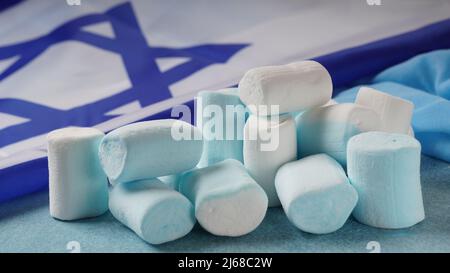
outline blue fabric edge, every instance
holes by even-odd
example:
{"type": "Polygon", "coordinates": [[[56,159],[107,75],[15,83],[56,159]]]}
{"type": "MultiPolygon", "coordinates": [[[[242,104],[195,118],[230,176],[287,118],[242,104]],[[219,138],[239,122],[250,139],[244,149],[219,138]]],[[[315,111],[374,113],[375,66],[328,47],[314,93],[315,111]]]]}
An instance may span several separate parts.
{"type": "MultiPolygon", "coordinates": [[[[369,43],[313,58],[312,59],[318,61],[327,68],[331,75],[335,91],[333,96],[337,95],[341,89],[363,78],[371,76],[387,68],[402,62],[419,54],[439,49],[443,49],[450,48],[450,18],[442,21],[425,26],[416,30],[369,43]]],[[[25,195],[38,191],[44,190],[48,188],[48,175],[47,158],[43,157],[16,165],[4,169],[0,169],[0,203],[25,195]]],[[[171,117],[171,108],[159,113],[145,118],[140,121],[169,118],[171,117]]],[[[194,106],[194,100],[185,103],[193,112],[194,106]]]]}
{"type": "Polygon", "coordinates": [[[26,0],[2,0],[0,3],[0,12],[5,11],[5,10],[10,8],[16,5],[25,1],[26,0]]]}

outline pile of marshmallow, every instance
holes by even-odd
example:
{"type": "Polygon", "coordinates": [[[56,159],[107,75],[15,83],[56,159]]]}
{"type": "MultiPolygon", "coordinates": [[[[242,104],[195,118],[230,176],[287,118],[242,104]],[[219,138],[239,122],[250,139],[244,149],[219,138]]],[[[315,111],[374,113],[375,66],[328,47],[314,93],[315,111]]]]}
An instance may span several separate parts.
{"type": "Polygon", "coordinates": [[[311,60],[286,65],[261,67],[249,70],[240,81],[238,88],[200,92],[196,102],[197,109],[213,106],[227,114],[226,108],[230,106],[245,110],[225,115],[215,115],[208,111],[197,111],[197,120],[203,120],[199,127],[174,119],[147,121],[127,125],[105,134],[95,128],[65,128],[48,133],[49,186],[50,190],[50,214],[57,219],[72,220],[101,215],[109,209],[113,216],[150,244],[158,244],[181,238],[190,232],[197,221],[206,231],[219,236],[241,236],[255,230],[264,218],[268,207],[282,206],[289,220],[302,231],[318,234],[334,232],[343,226],[351,214],[361,223],[380,228],[403,228],[411,226],[425,219],[420,182],[420,143],[413,137],[410,124],[414,104],[367,87],[361,88],[354,103],[331,104],[332,80],[327,70],[319,63],[311,60]],[[229,139],[214,137],[214,130],[206,130],[209,121],[215,121],[215,126],[223,125],[224,134],[235,136],[229,139]]]}

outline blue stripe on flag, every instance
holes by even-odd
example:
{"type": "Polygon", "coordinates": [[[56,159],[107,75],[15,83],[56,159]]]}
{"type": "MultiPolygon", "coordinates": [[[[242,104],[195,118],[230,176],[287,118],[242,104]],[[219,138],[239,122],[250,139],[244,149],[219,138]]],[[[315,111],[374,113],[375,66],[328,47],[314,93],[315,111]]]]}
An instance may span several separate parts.
{"type": "Polygon", "coordinates": [[[346,87],[358,80],[377,74],[385,69],[404,61],[419,54],[439,49],[445,49],[450,48],[450,18],[421,28],[417,30],[391,37],[367,44],[318,57],[314,59],[324,65],[331,74],[335,91],[333,95],[337,95],[341,88],[346,87]]]}
{"type": "Polygon", "coordinates": [[[0,12],[1,12],[18,4],[22,2],[24,2],[24,0],[1,0],[0,3],[0,12]]]}

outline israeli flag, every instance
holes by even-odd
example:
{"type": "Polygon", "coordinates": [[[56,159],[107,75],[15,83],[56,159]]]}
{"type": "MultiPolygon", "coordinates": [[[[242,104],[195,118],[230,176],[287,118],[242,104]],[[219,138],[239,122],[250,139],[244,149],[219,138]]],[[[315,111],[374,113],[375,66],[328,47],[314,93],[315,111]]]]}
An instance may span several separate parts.
{"type": "Polygon", "coordinates": [[[195,0],[191,1],[171,0],[1,0],[0,5],[0,201],[40,189],[47,184],[45,136],[49,131],[68,126],[94,126],[105,132],[132,122],[159,117],[168,117],[168,110],[179,104],[189,104],[198,91],[228,87],[237,84],[246,70],[257,66],[279,64],[314,58],[323,62],[331,72],[337,87],[374,71],[359,67],[361,61],[378,65],[377,69],[383,68],[378,58],[386,59],[385,67],[408,57],[405,52],[384,56],[377,50],[377,59],[363,60],[359,54],[356,62],[340,63],[349,55],[347,50],[413,31],[448,18],[449,3],[438,1],[399,1],[377,0],[322,1],[315,0],[293,1],[239,0],[221,1],[195,0]]]}

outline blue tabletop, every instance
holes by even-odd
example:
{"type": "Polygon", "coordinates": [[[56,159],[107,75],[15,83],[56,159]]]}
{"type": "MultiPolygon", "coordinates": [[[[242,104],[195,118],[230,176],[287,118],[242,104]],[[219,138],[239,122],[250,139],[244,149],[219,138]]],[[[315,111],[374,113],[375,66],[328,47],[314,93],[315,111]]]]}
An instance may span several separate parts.
{"type": "Polygon", "coordinates": [[[153,246],[144,242],[131,231],[114,219],[109,212],[96,218],[71,222],[58,221],[49,216],[48,193],[42,192],[0,205],[0,252],[69,252],[68,247],[73,240],[82,252],[370,252],[366,248],[368,243],[372,241],[379,243],[381,252],[450,252],[450,164],[427,157],[422,157],[421,174],[426,216],[423,222],[411,228],[400,230],[388,230],[378,229],[363,225],[351,219],[337,232],[326,235],[313,235],[302,232],[289,223],[281,208],[273,208],[268,210],[265,220],[253,233],[237,238],[218,237],[211,235],[198,226],[187,236],[176,241],[157,246],[153,246]]]}

